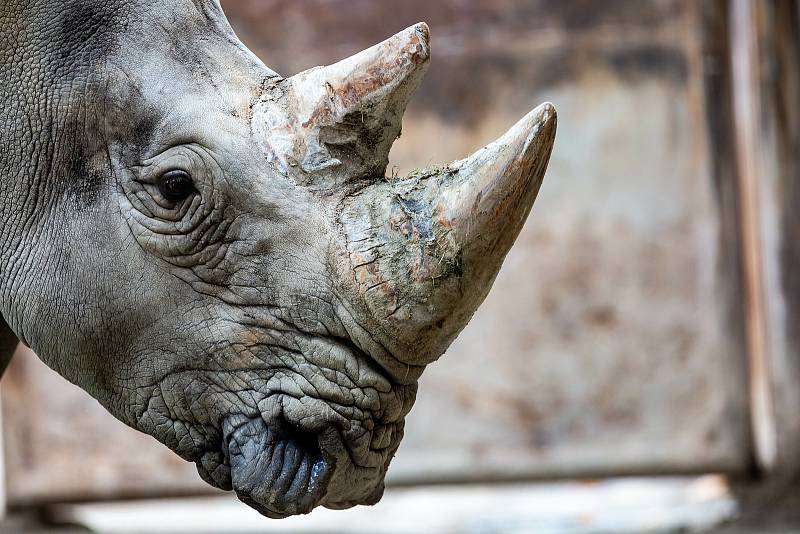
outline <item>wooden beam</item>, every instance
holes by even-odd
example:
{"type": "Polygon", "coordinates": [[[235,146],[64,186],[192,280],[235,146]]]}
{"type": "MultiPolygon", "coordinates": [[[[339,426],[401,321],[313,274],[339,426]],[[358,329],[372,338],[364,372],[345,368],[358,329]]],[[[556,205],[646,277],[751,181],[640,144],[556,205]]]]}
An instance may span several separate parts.
{"type": "Polygon", "coordinates": [[[800,476],[800,358],[800,216],[800,109],[800,27],[798,20],[800,11],[794,0],[771,0],[752,3],[749,24],[754,40],[750,68],[753,74],[753,105],[757,111],[753,121],[755,137],[750,148],[758,162],[758,176],[755,203],[757,231],[760,235],[759,251],[763,262],[762,292],[764,301],[764,349],[769,372],[767,378],[772,400],[775,422],[776,455],[773,470],[783,476],[800,476]]]}
{"type": "MultiPolygon", "coordinates": [[[[733,346],[742,347],[742,356],[746,361],[731,362],[731,366],[746,363],[749,381],[751,367],[748,338],[748,317],[744,304],[747,300],[747,287],[741,219],[742,205],[740,176],[742,163],[738,155],[737,127],[734,113],[735,99],[730,26],[731,16],[731,0],[706,0],[698,3],[705,107],[705,114],[710,160],[710,170],[719,216],[720,253],[718,274],[722,279],[721,287],[732,288],[723,297],[726,303],[728,332],[733,346]]],[[[747,448],[749,456],[754,459],[758,456],[756,452],[757,444],[754,436],[751,413],[749,438],[742,446],[747,448]]],[[[752,412],[752,401],[745,404],[752,412]]],[[[742,392],[743,397],[749,393],[742,392]]]]}
{"type": "Polygon", "coordinates": [[[759,110],[761,98],[757,38],[757,6],[750,0],[732,0],[729,12],[730,49],[732,80],[732,97],[737,165],[737,183],[739,191],[739,208],[746,330],[749,376],[749,396],[755,459],[761,471],[771,471],[775,466],[777,453],[776,434],[768,357],[766,351],[766,315],[764,289],[763,249],[760,210],[760,186],[763,168],[760,146],[762,142],[759,110]]]}
{"type": "Polygon", "coordinates": [[[796,480],[800,473],[800,367],[800,268],[800,191],[800,9],[794,0],[707,0],[704,4],[704,32],[709,38],[712,61],[707,82],[707,96],[714,168],[720,182],[734,183],[735,191],[729,193],[737,215],[745,323],[744,328],[749,364],[749,391],[754,460],[761,473],[771,479],[796,480]]]}

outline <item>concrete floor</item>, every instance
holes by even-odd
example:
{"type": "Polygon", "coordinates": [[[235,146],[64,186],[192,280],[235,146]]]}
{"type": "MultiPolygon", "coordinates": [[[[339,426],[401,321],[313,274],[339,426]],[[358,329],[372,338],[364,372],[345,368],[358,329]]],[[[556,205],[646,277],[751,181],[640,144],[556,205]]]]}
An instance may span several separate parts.
{"type": "MultiPolygon", "coordinates": [[[[308,516],[276,521],[265,519],[231,497],[96,504],[53,507],[50,516],[64,522],[85,525],[93,532],[114,533],[243,533],[322,534],[331,533],[368,534],[528,534],[597,534],[714,532],[719,525],[736,517],[737,507],[722,476],[707,476],[699,478],[624,479],[595,482],[399,488],[388,489],[382,502],[374,507],[360,507],[346,511],[317,510],[308,516]]],[[[53,532],[53,528],[31,527],[27,530],[9,530],[15,526],[7,522],[0,532],[53,532]]],[[[83,532],[73,527],[68,527],[56,532],[83,532]]],[[[776,530],[775,534],[783,534],[792,530],[776,530]]]]}
{"type": "Polygon", "coordinates": [[[800,493],[778,488],[771,491],[736,488],[736,499],[723,477],[708,476],[699,478],[625,479],[592,482],[401,488],[390,488],[381,503],[373,507],[360,507],[346,511],[317,510],[308,516],[279,521],[265,519],[231,497],[180,499],[77,505],[61,505],[49,508],[45,513],[15,513],[0,524],[0,533],[40,534],[54,532],[59,534],[108,533],[252,533],[319,534],[338,533],[361,534],[456,534],[618,534],[639,533],[800,534],[800,493]],[[48,523],[45,517],[59,524],[48,523]]]}

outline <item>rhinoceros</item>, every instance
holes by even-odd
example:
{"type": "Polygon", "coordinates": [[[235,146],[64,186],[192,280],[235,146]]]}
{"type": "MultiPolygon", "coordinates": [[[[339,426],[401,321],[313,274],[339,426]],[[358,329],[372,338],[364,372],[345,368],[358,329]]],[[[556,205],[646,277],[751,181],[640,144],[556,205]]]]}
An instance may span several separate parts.
{"type": "Polygon", "coordinates": [[[550,103],[539,106],[498,140],[466,159],[399,177],[386,175],[390,147],[400,134],[403,113],[431,60],[429,28],[422,22],[346,60],[284,78],[266,66],[237,39],[217,0],[4,0],[0,6],[0,119],[0,309],[7,331],[32,348],[47,365],[89,393],[121,421],[152,436],[197,467],[200,476],[211,485],[229,491],[266,516],[276,518],[307,513],[319,505],[338,510],[380,500],[386,471],[399,445],[423,369],[443,354],[486,296],[537,195],[554,142],[557,114],[550,103]]]}

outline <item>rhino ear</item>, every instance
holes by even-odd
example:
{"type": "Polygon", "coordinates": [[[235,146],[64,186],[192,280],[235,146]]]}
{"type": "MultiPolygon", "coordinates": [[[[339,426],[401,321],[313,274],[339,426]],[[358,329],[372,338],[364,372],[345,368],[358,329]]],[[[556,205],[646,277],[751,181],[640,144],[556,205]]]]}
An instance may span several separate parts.
{"type": "Polygon", "coordinates": [[[384,176],[391,146],[400,133],[405,108],[427,69],[430,57],[428,25],[420,23],[367,50],[330,66],[313,68],[281,81],[274,87],[268,88],[253,110],[253,132],[269,157],[284,173],[292,175],[319,190],[330,190],[350,181],[384,176]]]}

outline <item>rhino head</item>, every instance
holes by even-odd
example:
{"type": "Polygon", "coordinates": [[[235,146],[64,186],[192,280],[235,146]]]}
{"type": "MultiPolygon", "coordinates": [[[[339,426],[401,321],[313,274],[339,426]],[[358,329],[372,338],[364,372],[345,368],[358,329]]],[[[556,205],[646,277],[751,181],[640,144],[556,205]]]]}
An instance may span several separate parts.
{"type": "Polygon", "coordinates": [[[216,487],[234,491],[245,502],[271,518],[306,513],[319,505],[337,509],[378,502],[424,367],[440,357],[480,305],[535,201],[554,141],[556,118],[551,104],[540,105],[499,140],[463,160],[401,178],[385,176],[391,144],[401,134],[401,115],[430,62],[429,29],[421,23],[345,61],[283,78],[265,66],[236,38],[216,0],[67,1],[11,0],[0,7],[0,37],[3,131],[0,135],[1,312],[13,331],[55,370],[90,393],[121,421],[154,437],[195,464],[202,478],[216,487]]]}

